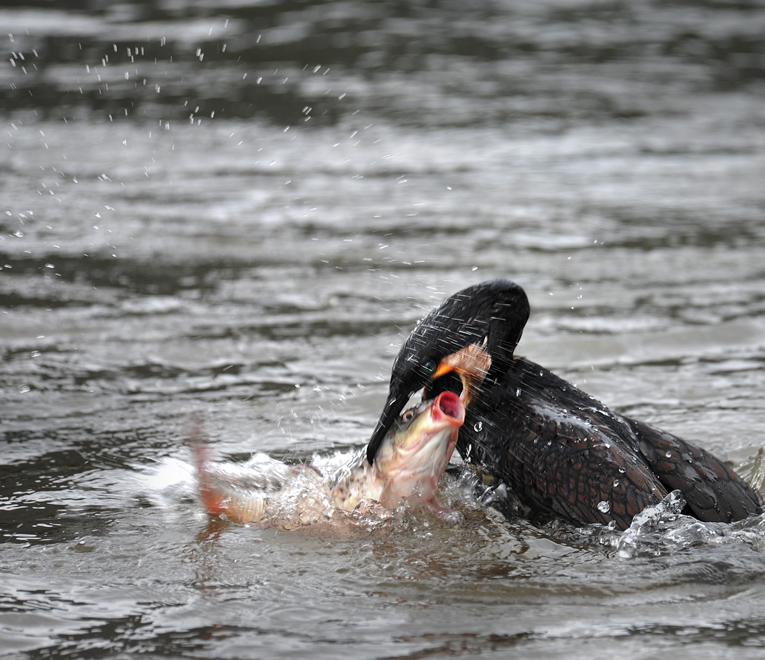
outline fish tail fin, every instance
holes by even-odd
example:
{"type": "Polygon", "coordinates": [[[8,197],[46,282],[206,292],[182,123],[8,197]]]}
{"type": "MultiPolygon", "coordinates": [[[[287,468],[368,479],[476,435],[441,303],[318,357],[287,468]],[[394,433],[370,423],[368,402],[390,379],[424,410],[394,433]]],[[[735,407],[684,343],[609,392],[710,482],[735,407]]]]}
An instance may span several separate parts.
{"type": "Polygon", "coordinates": [[[206,512],[212,516],[231,520],[240,523],[256,522],[262,520],[266,513],[267,501],[265,490],[261,491],[243,488],[233,477],[222,472],[212,457],[212,450],[205,444],[199,419],[195,418],[187,442],[191,448],[195,470],[199,498],[206,512]]]}
{"type": "Polygon", "coordinates": [[[198,493],[203,506],[209,515],[218,516],[227,512],[227,508],[224,503],[226,498],[214,484],[214,480],[210,471],[210,465],[212,464],[210,448],[204,445],[198,444],[192,444],[192,450],[194,458],[198,488],[198,493]]]}
{"type": "Polygon", "coordinates": [[[217,516],[227,513],[225,503],[226,497],[215,485],[215,479],[210,469],[213,462],[211,448],[204,443],[200,417],[195,416],[193,420],[191,430],[187,439],[187,443],[191,447],[198,488],[198,493],[202,504],[209,515],[217,516]]]}

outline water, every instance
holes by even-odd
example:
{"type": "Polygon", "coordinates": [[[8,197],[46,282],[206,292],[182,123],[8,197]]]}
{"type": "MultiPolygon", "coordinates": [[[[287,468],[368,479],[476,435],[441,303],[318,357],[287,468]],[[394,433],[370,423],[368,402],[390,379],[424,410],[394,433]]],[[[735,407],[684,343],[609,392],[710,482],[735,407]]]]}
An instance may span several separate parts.
{"type": "Polygon", "coordinates": [[[478,505],[460,484],[446,483],[446,498],[463,516],[455,525],[403,512],[374,528],[315,526],[298,530],[224,525],[205,518],[194,498],[186,436],[193,415],[202,415],[209,440],[223,459],[243,462],[258,451],[287,462],[327,459],[365,444],[384,400],[392,357],[418,318],[457,289],[493,276],[512,277],[528,292],[533,312],[519,352],[559,373],[619,411],[658,424],[725,457],[744,473],[756,472],[765,419],[765,102],[765,9],[757,2],[434,2],[160,2],[30,4],[1,7],[0,120],[0,384],[3,457],[0,469],[0,654],[13,659],[94,658],[435,657],[714,658],[760,658],[765,640],[765,523],[758,519],[729,526],[702,525],[676,515],[669,503],[624,533],[553,525],[543,530],[478,505]]]}

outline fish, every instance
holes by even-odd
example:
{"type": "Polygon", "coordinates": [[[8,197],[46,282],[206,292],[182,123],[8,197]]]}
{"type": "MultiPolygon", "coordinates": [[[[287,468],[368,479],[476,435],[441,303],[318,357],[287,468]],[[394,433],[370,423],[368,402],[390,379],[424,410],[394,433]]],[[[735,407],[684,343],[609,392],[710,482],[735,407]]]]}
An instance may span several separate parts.
{"type": "Polygon", "coordinates": [[[441,518],[448,519],[452,511],[438,500],[438,484],[452,456],[465,415],[464,402],[453,392],[445,391],[408,409],[397,418],[379,446],[371,464],[363,449],[348,463],[328,476],[313,465],[288,465],[270,458],[245,467],[214,461],[209,447],[202,442],[199,428],[193,431],[189,440],[193,453],[199,499],[209,515],[243,524],[273,522],[296,526],[332,519],[336,512],[367,512],[379,507],[394,509],[405,503],[412,508],[424,509],[441,518]]]}

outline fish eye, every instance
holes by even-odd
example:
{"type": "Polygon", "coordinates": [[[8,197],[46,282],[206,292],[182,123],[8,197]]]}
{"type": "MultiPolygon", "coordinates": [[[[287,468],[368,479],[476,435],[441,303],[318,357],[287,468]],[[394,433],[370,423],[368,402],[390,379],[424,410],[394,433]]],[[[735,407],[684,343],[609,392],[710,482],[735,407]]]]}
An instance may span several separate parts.
{"type": "Polygon", "coordinates": [[[407,423],[409,422],[414,418],[415,414],[415,410],[413,408],[405,411],[402,416],[402,421],[407,423]]]}
{"type": "Polygon", "coordinates": [[[428,360],[421,365],[422,370],[428,375],[432,375],[436,370],[436,362],[432,360],[428,360]]]}

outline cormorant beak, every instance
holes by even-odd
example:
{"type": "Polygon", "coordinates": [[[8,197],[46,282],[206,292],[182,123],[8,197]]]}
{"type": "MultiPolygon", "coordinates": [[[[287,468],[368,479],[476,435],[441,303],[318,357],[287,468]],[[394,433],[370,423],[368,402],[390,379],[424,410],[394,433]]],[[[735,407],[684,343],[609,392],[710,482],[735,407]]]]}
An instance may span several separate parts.
{"type": "Polygon", "coordinates": [[[492,360],[486,348],[486,340],[482,345],[472,344],[444,358],[438,366],[432,377],[432,381],[452,372],[458,375],[462,383],[462,392],[460,396],[464,406],[467,407],[485,378],[491,366],[492,360]]]}

